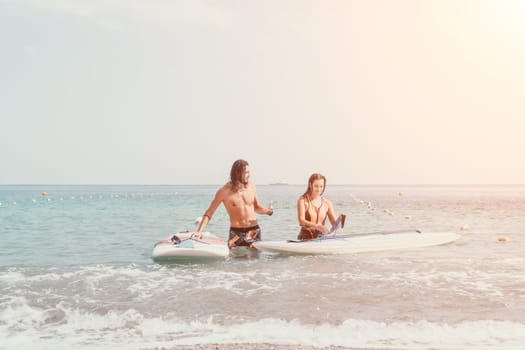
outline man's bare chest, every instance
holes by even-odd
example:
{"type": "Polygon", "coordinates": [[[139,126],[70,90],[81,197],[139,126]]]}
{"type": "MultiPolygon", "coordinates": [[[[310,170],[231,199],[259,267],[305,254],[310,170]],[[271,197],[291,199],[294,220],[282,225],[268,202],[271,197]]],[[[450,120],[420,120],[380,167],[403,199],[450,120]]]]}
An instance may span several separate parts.
{"type": "Polygon", "coordinates": [[[242,191],[235,193],[230,196],[228,202],[231,207],[244,207],[253,205],[254,201],[254,195],[248,192],[244,191],[245,192],[242,191]]]}

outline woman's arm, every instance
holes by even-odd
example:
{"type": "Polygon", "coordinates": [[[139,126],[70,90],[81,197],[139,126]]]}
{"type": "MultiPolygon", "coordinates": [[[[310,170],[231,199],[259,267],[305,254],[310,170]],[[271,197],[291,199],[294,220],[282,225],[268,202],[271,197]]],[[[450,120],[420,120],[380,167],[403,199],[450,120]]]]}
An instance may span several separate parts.
{"type": "Polygon", "coordinates": [[[305,219],[305,210],[304,199],[302,196],[298,199],[297,204],[297,214],[298,222],[301,227],[308,227],[306,226],[310,223],[305,219]]]}
{"type": "Polygon", "coordinates": [[[325,199],[327,203],[328,208],[327,215],[330,221],[331,225],[334,225],[336,221],[337,218],[336,218],[332,203],[330,200],[326,199],[325,199]]]}

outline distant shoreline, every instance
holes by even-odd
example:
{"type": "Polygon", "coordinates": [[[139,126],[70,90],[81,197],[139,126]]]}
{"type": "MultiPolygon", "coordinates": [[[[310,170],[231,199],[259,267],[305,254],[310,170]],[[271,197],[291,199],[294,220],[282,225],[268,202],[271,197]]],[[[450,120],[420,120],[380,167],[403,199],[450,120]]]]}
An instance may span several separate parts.
{"type": "Polygon", "coordinates": [[[212,343],[210,344],[178,345],[172,347],[150,348],[152,349],[146,348],[140,350],[389,350],[389,348],[367,348],[351,347],[335,346],[317,347],[308,345],[292,344],[282,344],[260,343],[236,343],[224,344],[212,343]]]}

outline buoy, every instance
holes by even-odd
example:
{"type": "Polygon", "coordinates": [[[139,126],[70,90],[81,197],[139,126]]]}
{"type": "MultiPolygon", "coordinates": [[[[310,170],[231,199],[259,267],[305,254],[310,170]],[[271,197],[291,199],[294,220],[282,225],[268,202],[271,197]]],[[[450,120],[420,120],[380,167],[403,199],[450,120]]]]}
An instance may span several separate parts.
{"type": "Polygon", "coordinates": [[[196,226],[200,225],[200,224],[202,220],[202,216],[200,217],[198,217],[196,218],[194,223],[196,224],[194,225],[198,225],[196,226]]]}
{"type": "Polygon", "coordinates": [[[505,243],[509,241],[509,238],[504,236],[499,236],[498,239],[499,242],[505,243]]]}
{"type": "Polygon", "coordinates": [[[47,192],[43,191],[42,193],[41,191],[41,195],[45,197],[46,195],[47,197],[47,192]]]}

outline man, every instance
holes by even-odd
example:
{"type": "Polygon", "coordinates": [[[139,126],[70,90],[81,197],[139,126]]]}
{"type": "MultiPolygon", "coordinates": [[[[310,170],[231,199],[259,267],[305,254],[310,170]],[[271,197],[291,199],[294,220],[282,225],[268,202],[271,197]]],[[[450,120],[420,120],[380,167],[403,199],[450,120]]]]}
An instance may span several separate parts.
{"type": "Polygon", "coordinates": [[[228,247],[231,249],[237,246],[245,246],[252,247],[253,242],[261,239],[261,230],[257,222],[255,214],[260,214],[273,215],[272,202],[266,209],[260,205],[257,196],[255,184],[249,182],[250,172],[248,162],[244,160],[240,159],[234,162],[231,168],[230,177],[230,182],[227,183],[217,191],[215,197],[207,210],[204,214],[197,230],[191,235],[200,239],[203,230],[211,219],[218,206],[223,203],[229,216],[230,224],[228,247]]]}

